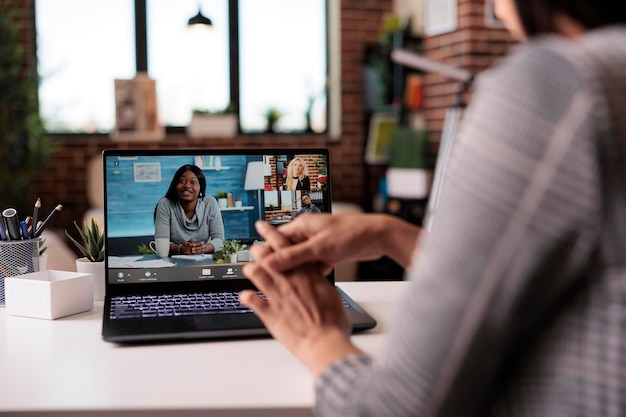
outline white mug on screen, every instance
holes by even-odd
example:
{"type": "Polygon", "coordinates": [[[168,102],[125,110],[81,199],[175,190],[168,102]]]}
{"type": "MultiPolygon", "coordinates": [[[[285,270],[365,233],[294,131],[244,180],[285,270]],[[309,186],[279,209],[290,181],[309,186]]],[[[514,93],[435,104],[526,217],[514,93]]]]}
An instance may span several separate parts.
{"type": "Polygon", "coordinates": [[[170,243],[168,238],[159,238],[150,242],[149,245],[152,250],[156,253],[158,257],[163,258],[168,257],[170,247],[170,243]]]}

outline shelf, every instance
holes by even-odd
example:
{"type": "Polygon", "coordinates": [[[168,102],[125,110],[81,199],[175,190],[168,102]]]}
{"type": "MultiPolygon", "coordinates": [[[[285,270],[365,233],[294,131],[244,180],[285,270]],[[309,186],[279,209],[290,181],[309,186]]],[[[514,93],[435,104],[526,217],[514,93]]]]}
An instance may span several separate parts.
{"type": "Polygon", "coordinates": [[[220,167],[201,167],[199,168],[203,170],[216,171],[224,170],[228,170],[231,168],[228,166],[222,166],[220,167]]]}
{"type": "Polygon", "coordinates": [[[245,211],[252,210],[256,207],[252,206],[244,206],[240,207],[232,207],[220,208],[221,211],[245,211]]]}

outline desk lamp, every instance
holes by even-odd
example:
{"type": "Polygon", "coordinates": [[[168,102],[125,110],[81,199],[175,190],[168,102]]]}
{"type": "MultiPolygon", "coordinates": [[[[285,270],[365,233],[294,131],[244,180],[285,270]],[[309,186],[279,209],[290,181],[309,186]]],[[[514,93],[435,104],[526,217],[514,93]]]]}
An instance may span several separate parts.
{"type": "Polygon", "coordinates": [[[442,179],[447,165],[462,113],[466,104],[463,96],[473,81],[475,74],[465,69],[459,68],[426,58],[414,52],[401,49],[396,49],[391,52],[391,60],[396,63],[420,71],[437,73],[451,79],[461,82],[461,87],[457,93],[455,103],[446,110],[440,143],[431,190],[431,194],[426,211],[424,226],[426,230],[431,230],[435,213],[443,187],[442,179]]]}

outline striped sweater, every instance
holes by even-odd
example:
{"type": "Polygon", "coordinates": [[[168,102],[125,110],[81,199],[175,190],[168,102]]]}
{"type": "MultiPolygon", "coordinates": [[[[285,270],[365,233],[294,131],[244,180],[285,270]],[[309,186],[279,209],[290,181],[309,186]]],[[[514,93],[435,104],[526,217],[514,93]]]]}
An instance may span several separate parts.
{"type": "Polygon", "coordinates": [[[406,275],[411,287],[399,305],[383,351],[375,357],[355,356],[336,362],[323,373],[316,383],[316,413],[320,416],[550,416],[626,416],[626,27],[609,27],[590,32],[575,41],[554,35],[541,37],[516,46],[503,61],[480,75],[453,149],[434,226],[422,236],[406,275]]]}

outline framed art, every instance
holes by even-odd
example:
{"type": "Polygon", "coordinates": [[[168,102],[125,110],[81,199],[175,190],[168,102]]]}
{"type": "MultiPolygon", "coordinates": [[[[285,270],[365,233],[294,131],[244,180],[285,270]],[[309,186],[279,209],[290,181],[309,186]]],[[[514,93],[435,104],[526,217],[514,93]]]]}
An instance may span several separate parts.
{"type": "Polygon", "coordinates": [[[161,166],[160,162],[146,162],[144,163],[137,163],[133,164],[134,182],[161,182],[161,166]]]}
{"type": "Polygon", "coordinates": [[[164,139],[165,132],[158,119],[156,89],[156,82],[144,73],[139,73],[132,79],[114,79],[115,97],[115,111],[116,121],[115,128],[111,133],[111,139],[122,141],[151,141],[164,139]]]}
{"type": "Polygon", "coordinates": [[[503,28],[505,27],[502,21],[496,17],[495,12],[494,4],[494,0],[485,0],[485,26],[492,28],[503,28]]]}
{"type": "Polygon", "coordinates": [[[424,31],[427,36],[433,36],[451,32],[457,29],[458,0],[425,0],[425,23],[424,31]]]}
{"type": "Polygon", "coordinates": [[[372,115],[370,122],[370,129],[366,148],[365,161],[369,164],[384,164],[388,162],[389,158],[389,145],[394,131],[397,127],[399,122],[399,116],[395,113],[380,113],[372,115]]]}

